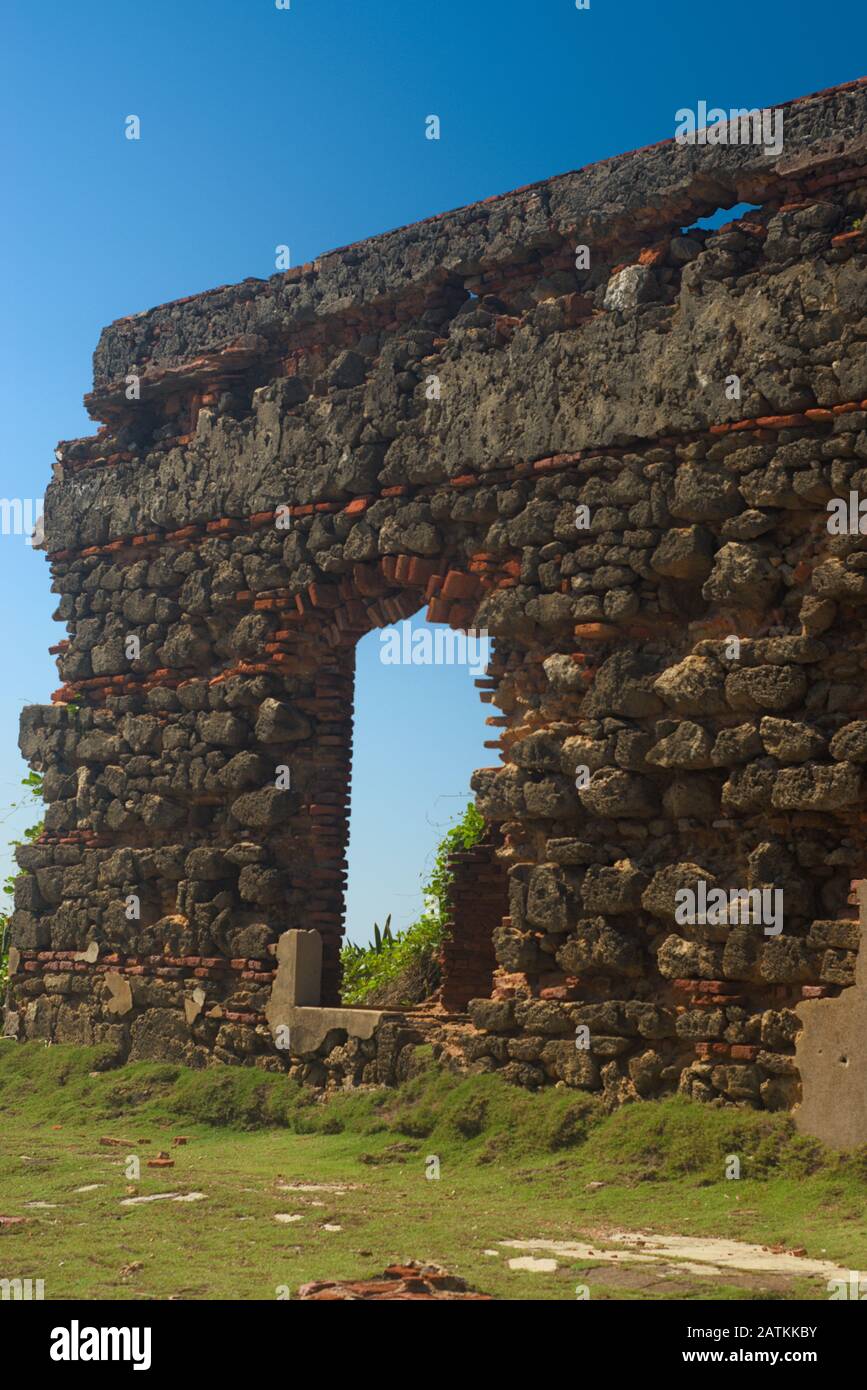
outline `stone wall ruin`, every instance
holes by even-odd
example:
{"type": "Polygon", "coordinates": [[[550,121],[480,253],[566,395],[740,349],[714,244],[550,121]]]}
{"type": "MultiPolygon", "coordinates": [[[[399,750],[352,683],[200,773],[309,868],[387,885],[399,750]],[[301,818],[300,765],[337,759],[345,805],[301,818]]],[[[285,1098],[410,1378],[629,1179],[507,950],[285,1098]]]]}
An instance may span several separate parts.
{"type": "Polygon", "coordinates": [[[46,499],[45,542],[68,638],[56,646],[62,686],[50,703],[23,711],[20,747],[45,777],[46,833],[21,849],[6,1030],[10,1036],[112,1042],[120,1056],[251,1062],[325,1085],[397,1079],[424,1038],[451,1058],[531,1086],[558,1080],[621,1100],[670,1092],[784,1109],[799,1102],[798,1007],[852,989],[860,930],[851,884],[865,875],[867,724],[867,549],[863,535],[830,533],[828,501],[867,491],[867,145],[863,132],[867,87],[862,81],[788,104],[782,154],[747,145],[656,145],[347,247],[265,281],[247,280],[115,322],[101,334],[88,403],[98,434],[62,445],[46,499]],[[490,632],[495,652],[479,693],[492,707],[492,766],[475,773],[472,786],[491,833],[458,892],[440,1005],[413,1016],[384,1013],[368,1038],[339,1025],[306,1054],[278,1049],[267,1020],[281,936],[315,930],[322,940],[321,1005],[337,1010],[351,763],[354,647],[361,634],[414,614],[425,602],[430,621],[490,632]],[[676,892],[699,886],[784,892],[784,929],[772,936],[756,921],[678,921],[676,892]],[[695,221],[744,202],[755,210],[712,231],[695,221]]]}

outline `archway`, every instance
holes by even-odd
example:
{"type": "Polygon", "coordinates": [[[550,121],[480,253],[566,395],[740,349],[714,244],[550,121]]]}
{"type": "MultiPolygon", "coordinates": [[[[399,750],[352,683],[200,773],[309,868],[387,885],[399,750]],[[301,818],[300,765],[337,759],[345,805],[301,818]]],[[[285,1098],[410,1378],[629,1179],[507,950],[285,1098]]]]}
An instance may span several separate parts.
{"type": "MultiPolygon", "coordinates": [[[[499,864],[475,845],[471,855],[461,843],[453,846],[446,873],[454,880],[448,910],[441,907],[441,893],[425,900],[421,887],[430,877],[442,838],[460,821],[473,797],[470,776],[485,758],[486,708],[479,700],[492,644],[486,636],[427,622],[422,609],[412,617],[361,637],[356,647],[352,765],[353,802],[350,816],[345,941],[366,948],[372,939],[373,925],[390,919],[392,934],[413,930],[404,943],[412,957],[411,977],[384,991],[387,1001],[416,1002],[440,977],[429,943],[447,921],[452,922],[444,952],[451,970],[474,954],[479,965],[474,974],[482,991],[489,991],[493,964],[491,913],[474,914],[485,922],[483,942],[477,942],[464,865],[475,864],[480,875],[477,890],[490,879],[495,888],[497,918],[505,913],[505,875],[499,864]],[[459,913],[457,930],[452,908],[459,913]],[[476,949],[468,952],[471,937],[476,949]]],[[[351,974],[349,1000],[359,996],[357,978],[351,974]]],[[[481,832],[482,842],[490,842],[492,833],[481,832]]]]}

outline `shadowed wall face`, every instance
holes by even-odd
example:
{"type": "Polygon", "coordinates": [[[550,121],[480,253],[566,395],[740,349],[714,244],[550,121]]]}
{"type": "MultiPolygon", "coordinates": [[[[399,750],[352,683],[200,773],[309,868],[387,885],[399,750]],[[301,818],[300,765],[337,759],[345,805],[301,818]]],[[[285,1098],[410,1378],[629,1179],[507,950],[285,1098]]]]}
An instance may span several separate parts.
{"type": "MultiPolygon", "coordinates": [[[[859,935],[849,881],[862,873],[867,749],[864,536],[832,528],[828,503],[867,491],[867,336],[865,332],[865,87],[858,84],[787,106],[783,154],[748,146],[658,146],[373,240],[269,280],[226,288],[111,325],[97,348],[91,412],[105,423],[96,438],[65,444],[46,501],[46,542],[70,639],[58,648],[62,686],[52,705],[24,711],[21,748],[46,774],[46,835],[22,851],[9,1028],[18,1035],[113,1042],[121,1053],[310,1066],[276,1050],[265,1019],[281,932],[314,928],[323,936],[323,1003],[337,1002],[351,750],[354,644],[365,631],[426,611],[456,634],[483,627],[496,641],[481,697],[496,706],[495,766],[476,772],[472,787],[490,828],[489,849],[459,865],[442,1000],[472,1017],[461,1035],[469,1061],[531,1086],[558,1079],[620,1099],[675,1089],[780,1108],[798,1099],[795,1005],[851,986],[859,935]],[[683,227],[738,201],[758,209],[713,233],[683,227]]],[[[354,1079],[387,1079],[373,1039],[339,1066],[354,1079]]]]}

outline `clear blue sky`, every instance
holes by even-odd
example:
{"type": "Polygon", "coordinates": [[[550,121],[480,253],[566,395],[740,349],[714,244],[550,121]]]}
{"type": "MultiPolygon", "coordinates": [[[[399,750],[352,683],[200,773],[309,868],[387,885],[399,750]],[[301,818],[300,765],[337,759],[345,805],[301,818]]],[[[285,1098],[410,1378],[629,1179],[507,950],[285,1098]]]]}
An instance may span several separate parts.
{"type": "MultiPolygon", "coordinates": [[[[573,0],[297,0],[284,12],[269,0],[6,0],[1,91],[6,206],[0,229],[4,289],[0,376],[0,497],[40,497],[48,478],[55,441],[91,432],[80,398],[90,385],[90,358],[101,327],[117,317],[224,283],[274,273],[274,246],[288,243],[295,265],[333,247],[672,135],[675,109],[705,100],[719,107],[769,105],[857,77],[865,48],[864,0],[731,0],[722,6],[686,6],[673,0],[591,0],[590,11],[577,11],[573,0]],[[124,118],[133,113],[142,119],[141,141],[124,139],[124,118]],[[424,117],[441,117],[441,141],[424,139],[424,117]]],[[[356,936],[392,909],[397,923],[411,920],[420,873],[443,824],[461,805],[471,768],[493,760],[481,750],[484,714],[465,670],[380,667],[373,634],[359,650],[357,755],[353,830],[350,913],[356,936]]],[[[0,807],[15,801],[24,770],[15,750],[21,704],[44,701],[59,682],[47,646],[65,634],[50,618],[54,606],[45,559],[14,536],[1,536],[0,555],[5,671],[0,698],[0,807]]],[[[18,834],[28,818],[19,812],[0,829],[18,834]]]]}

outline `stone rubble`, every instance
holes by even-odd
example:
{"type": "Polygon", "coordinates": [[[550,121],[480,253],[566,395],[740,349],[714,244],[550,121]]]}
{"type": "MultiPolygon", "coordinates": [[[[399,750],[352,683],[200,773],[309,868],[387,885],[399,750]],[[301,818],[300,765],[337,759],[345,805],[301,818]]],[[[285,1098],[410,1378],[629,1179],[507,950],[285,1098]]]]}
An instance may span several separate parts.
{"type": "Polygon", "coordinates": [[[360,1300],[377,1301],[396,1300],[407,1301],[435,1299],[442,1300],[479,1300],[490,1301],[491,1295],[470,1291],[464,1280],[435,1265],[410,1262],[405,1265],[390,1265],[379,1278],[350,1281],[315,1281],[302,1285],[297,1293],[300,1300],[307,1301],[353,1301],[360,1300]]]}

